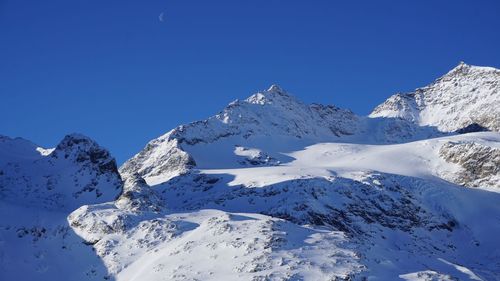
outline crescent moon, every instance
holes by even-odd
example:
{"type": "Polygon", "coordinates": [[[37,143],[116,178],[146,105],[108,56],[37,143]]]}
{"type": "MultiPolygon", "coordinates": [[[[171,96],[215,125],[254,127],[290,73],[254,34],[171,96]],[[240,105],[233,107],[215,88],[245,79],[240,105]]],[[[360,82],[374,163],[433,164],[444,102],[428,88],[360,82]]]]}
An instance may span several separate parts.
{"type": "Polygon", "coordinates": [[[164,12],[160,13],[160,15],[158,17],[158,18],[160,22],[164,22],[164,12]]]}

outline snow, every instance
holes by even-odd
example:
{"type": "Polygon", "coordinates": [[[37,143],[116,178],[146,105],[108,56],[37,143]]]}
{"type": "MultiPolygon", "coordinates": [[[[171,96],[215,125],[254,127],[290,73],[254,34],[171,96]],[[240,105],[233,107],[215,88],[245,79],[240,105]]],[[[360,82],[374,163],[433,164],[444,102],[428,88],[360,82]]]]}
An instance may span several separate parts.
{"type": "Polygon", "coordinates": [[[463,266],[458,265],[445,260],[445,259],[440,258],[439,260],[448,265],[450,265],[454,267],[457,270],[467,275],[467,277],[471,280],[477,280],[482,281],[482,279],[480,278],[469,269],[463,266]]]}
{"type": "MultiPolygon", "coordinates": [[[[268,167],[217,169],[217,167],[226,167],[235,166],[233,160],[228,157],[220,156],[222,150],[219,144],[215,150],[212,146],[203,146],[203,149],[198,150],[190,149],[190,153],[198,163],[197,159],[212,159],[212,161],[200,161],[200,172],[207,174],[226,174],[234,176],[234,180],[228,184],[233,185],[264,186],[294,179],[338,176],[355,179],[358,172],[378,172],[415,177],[431,180],[436,179],[445,179],[449,175],[459,170],[457,165],[445,161],[439,155],[439,150],[443,144],[452,141],[468,141],[473,140],[486,146],[497,147],[500,143],[499,133],[475,133],[471,134],[451,136],[401,144],[385,145],[373,145],[342,143],[320,143],[308,146],[300,150],[285,153],[281,152],[271,151],[267,147],[266,154],[287,156],[290,160],[285,162],[284,157],[276,156],[284,162],[280,166],[268,167]]],[[[253,148],[250,153],[261,153],[265,150],[253,148]]],[[[234,154],[241,157],[241,151],[237,149],[234,154]]],[[[490,190],[500,192],[497,188],[490,190]]]]}
{"type": "Polygon", "coordinates": [[[304,278],[308,280],[329,280],[337,276],[343,278],[360,267],[353,251],[342,247],[346,240],[342,233],[296,226],[287,222],[256,214],[227,213],[215,210],[205,210],[194,213],[184,213],[167,216],[175,224],[183,223],[185,229],[179,228],[180,233],[167,243],[161,244],[150,254],[138,259],[118,274],[117,280],[162,280],[166,277],[172,280],[194,279],[201,280],[256,280],[256,278],[304,278]]]}
{"type": "Polygon", "coordinates": [[[66,136],[55,149],[42,148],[26,140],[0,137],[0,280],[13,280],[293,280],[500,280],[500,250],[498,246],[500,209],[499,169],[500,128],[497,108],[483,109],[483,101],[494,107],[498,104],[498,70],[462,64],[434,83],[413,93],[394,95],[368,118],[337,107],[303,103],[275,85],[244,100],[232,102],[218,114],[207,119],[180,126],[153,140],[118,170],[111,155],[89,138],[76,134],[66,136]],[[452,133],[472,121],[489,128],[494,132],[452,133]]]}
{"type": "Polygon", "coordinates": [[[46,156],[47,156],[51,154],[55,149],[55,148],[46,149],[41,147],[37,147],[36,150],[41,154],[39,155],[46,156]]]}
{"type": "Polygon", "coordinates": [[[76,235],[65,219],[69,213],[58,211],[52,211],[12,204],[2,201],[0,205],[0,261],[0,280],[72,280],[76,281],[89,280],[103,280],[107,275],[107,270],[100,259],[90,247],[85,244],[83,239],[76,235]]]}

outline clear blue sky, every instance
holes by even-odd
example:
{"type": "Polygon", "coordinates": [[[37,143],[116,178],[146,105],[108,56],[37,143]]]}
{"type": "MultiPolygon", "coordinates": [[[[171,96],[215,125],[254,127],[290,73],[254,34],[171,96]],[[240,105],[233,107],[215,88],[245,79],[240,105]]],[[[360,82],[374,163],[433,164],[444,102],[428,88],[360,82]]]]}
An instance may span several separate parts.
{"type": "Polygon", "coordinates": [[[305,102],[317,102],[349,108],[360,114],[365,114],[391,94],[425,85],[455,66],[462,60],[470,64],[500,67],[500,0],[461,0],[332,1],[253,0],[249,1],[188,0],[148,1],[68,0],[52,1],[0,0],[0,134],[27,138],[43,146],[53,146],[67,133],[78,132],[88,135],[110,150],[120,163],[136,153],[150,140],[180,124],[205,118],[217,112],[232,100],[245,97],[276,82],[305,102]],[[163,12],[163,21],[158,20],[163,12]]]}

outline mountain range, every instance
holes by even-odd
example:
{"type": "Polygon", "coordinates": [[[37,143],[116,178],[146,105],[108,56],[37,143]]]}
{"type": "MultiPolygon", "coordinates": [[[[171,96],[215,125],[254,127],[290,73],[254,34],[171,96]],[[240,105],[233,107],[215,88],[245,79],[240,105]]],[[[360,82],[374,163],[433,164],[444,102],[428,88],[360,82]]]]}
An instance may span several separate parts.
{"type": "Polygon", "coordinates": [[[500,280],[500,109],[500,69],[461,64],[429,85],[409,93],[394,94],[365,117],[332,105],[306,104],[276,85],[242,100],[233,101],[219,113],[207,119],[176,127],[150,142],[119,168],[110,153],[88,137],[78,134],[69,134],[54,148],[43,148],[27,140],[0,136],[0,280],[290,280],[500,280]]]}

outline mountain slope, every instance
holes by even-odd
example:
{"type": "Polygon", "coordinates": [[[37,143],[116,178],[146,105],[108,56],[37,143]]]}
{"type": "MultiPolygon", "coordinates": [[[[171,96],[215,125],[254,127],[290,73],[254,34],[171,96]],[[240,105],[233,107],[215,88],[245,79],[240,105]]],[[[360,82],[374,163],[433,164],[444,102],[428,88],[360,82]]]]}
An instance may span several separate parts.
{"type": "Polygon", "coordinates": [[[500,70],[489,67],[481,67],[468,65],[463,62],[445,75],[426,87],[420,88],[411,93],[401,94],[396,94],[374,109],[369,117],[398,117],[418,124],[422,126],[435,126],[441,131],[449,132],[456,131],[472,131],[485,130],[500,131],[500,70]]]}

